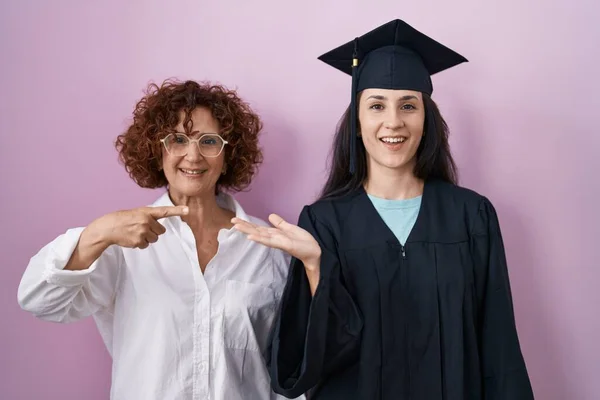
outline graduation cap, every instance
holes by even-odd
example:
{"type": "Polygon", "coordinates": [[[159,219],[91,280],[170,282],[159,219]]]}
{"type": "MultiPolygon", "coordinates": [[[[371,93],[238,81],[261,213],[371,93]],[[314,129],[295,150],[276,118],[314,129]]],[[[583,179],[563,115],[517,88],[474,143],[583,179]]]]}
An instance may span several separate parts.
{"type": "MultiPolygon", "coordinates": [[[[351,108],[350,171],[353,175],[355,170],[356,144],[356,114],[357,110],[356,99],[358,93],[367,88],[414,90],[431,95],[433,91],[431,75],[468,61],[466,58],[425,35],[401,20],[395,19],[353,40],[322,55],[318,59],[343,72],[352,76],[351,108]]],[[[433,124],[433,117],[428,117],[429,124],[433,124]]]]}

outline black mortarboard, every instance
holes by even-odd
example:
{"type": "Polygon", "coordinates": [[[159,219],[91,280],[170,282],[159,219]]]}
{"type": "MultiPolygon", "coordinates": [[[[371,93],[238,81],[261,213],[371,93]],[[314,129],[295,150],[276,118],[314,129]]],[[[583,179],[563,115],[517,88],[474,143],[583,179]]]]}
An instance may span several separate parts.
{"type": "MultiPolygon", "coordinates": [[[[355,166],[356,138],[356,114],[357,110],[356,99],[357,94],[367,88],[415,90],[431,95],[433,90],[431,79],[431,75],[467,61],[464,57],[418,31],[403,21],[396,19],[385,24],[345,44],[322,55],[318,59],[345,73],[352,75],[351,109],[350,172],[354,173],[355,166]]],[[[431,124],[433,118],[428,118],[431,124]]]]}

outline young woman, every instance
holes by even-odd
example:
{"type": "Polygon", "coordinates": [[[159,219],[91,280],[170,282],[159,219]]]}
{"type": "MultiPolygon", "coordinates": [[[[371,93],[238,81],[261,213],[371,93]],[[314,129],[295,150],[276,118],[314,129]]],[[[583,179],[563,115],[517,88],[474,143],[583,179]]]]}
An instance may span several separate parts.
{"type": "Polygon", "coordinates": [[[517,336],[501,231],[494,208],[487,198],[457,185],[455,165],[449,149],[447,126],[430,96],[432,91],[431,75],[463,62],[467,59],[396,19],[320,57],[325,62],[353,76],[352,102],[341,122],[333,146],[333,158],[329,178],[318,201],[303,209],[297,227],[272,214],[270,220],[274,227],[260,227],[234,218],[235,227],[249,235],[249,239],[287,252],[294,256],[273,338],[269,364],[274,391],[292,397],[307,392],[312,399],[417,400],[528,400],[534,398],[517,336]]]}

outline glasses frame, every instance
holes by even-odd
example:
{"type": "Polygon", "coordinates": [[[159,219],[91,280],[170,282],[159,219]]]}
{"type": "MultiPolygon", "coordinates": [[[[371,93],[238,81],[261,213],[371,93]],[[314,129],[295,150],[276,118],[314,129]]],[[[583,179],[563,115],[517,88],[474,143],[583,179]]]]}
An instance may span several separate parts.
{"type": "Polygon", "coordinates": [[[192,143],[196,143],[196,145],[200,153],[203,157],[212,158],[218,157],[222,152],[224,148],[229,142],[222,138],[219,134],[215,133],[205,133],[196,139],[192,139],[184,133],[180,132],[172,132],[160,140],[164,146],[166,151],[171,155],[177,157],[183,157],[187,155],[189,151],[189,147],[192,143]],[[216,155],[212,155],[208,156],[203,153],[199,144],[200,141],[207,136],[215,136],[219,137],[222,141],[222,147],[216,155]],[[168,147],[166,143],[167,139],[174,135],[181,135],[188,139],[188,143],[185,154],[179,155],[175,155],[170,152],[168,147]]]}

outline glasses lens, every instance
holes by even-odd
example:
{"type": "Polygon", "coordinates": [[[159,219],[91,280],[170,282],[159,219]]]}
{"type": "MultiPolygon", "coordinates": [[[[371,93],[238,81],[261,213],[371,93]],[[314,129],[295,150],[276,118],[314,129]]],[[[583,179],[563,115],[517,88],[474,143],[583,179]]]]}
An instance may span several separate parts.
{"type": "Polygon", "coordinates": [[[167,151],[171,154],[175,156],[181,156],[187,154],[187,147],[189,143],[188,138],[184,135],[174,133],[176,134],[170,134],[166,137],[165,144],[167,151]]]}
{"type": "Polygon", "coordinates": [[[220,136],[212,134],[206,134],[201,137],[199,141],[200,152],[207,157],[215,157],[219,155],[222,150],[224,145],[224,141],[220,136]]]}

